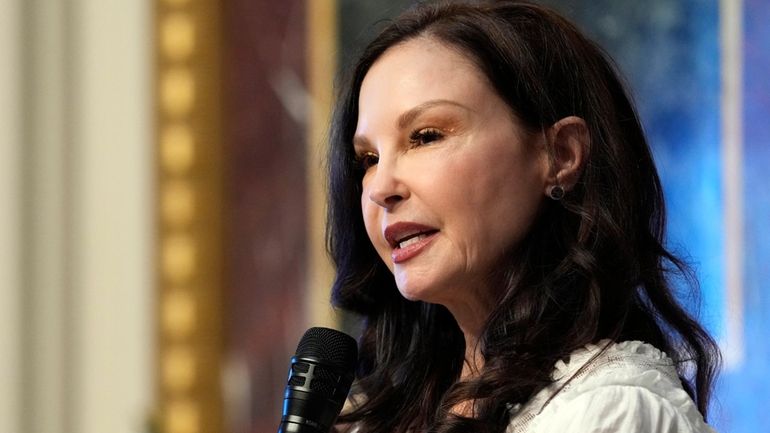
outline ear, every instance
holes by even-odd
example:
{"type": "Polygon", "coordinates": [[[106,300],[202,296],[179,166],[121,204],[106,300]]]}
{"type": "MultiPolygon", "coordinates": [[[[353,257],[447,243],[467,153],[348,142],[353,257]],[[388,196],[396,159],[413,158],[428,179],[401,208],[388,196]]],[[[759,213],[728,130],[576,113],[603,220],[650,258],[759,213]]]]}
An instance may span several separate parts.
{"type": "Polygon", "coordinates": [[[547,129],[546,135],[552,150],[550,157],[551,172],[549,178],[549,187],[559,185],[567,191],[571,190],[577,182],[587,159],[590,148],[590,134],[586,123],[581,117],[570,116],[560,120],[547,129]]]}

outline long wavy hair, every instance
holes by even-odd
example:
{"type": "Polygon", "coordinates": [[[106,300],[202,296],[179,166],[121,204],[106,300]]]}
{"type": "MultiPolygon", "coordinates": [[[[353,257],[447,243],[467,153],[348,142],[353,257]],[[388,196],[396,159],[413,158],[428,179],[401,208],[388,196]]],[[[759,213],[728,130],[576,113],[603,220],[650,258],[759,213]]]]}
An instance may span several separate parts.
{"type": "Polygon", "coordinates": [[[330,176],[327,233],[328,249],[337,269],[332,298],[337,306],[362,316],[363,324],[354,397],[360,397],[355,409],[339,418],[344,425],[357,424],[363,433],[423,432],[503,432],[509,420],[509,405],[525,402],[550,383],[553,365],[580,347],[603,340],[643,340],[666,352],[674,360],[685,388],[705,416],[719,361],[718,349],[709,335],[676,301],[671,278],[684,276],[693,291],[698,287],[690,269],[664,246],[665,216],[662,188],[637,113],[609,57],[569,22],[550,9],[523,1],[419,3],[389,23],[364,50],[340,90],[331,129],[328,167],[330,176]],[[485,365],[476,379],[459,381],[465,354],[464,337],[449,311],[440,305],[409,301],[400,296],[392,275],[367,238],[360,205],[362,172],[357,167],[352,142],[357,120],[360,85],[370,67],[388,49],[416,37],[429,37],[458,49],[474,62],[517,117],[531,131],[543,131],[567,115],[584,118],[590,132],[590,150],[578,184],[559,202],[548,200],[527,237],[503,262],[497,282],[505,289],[485,325],[480,345],[485,365]],[[463,401],[474,401],[473,416],[465,417],[452,413],[452,408],[463,401]]]}

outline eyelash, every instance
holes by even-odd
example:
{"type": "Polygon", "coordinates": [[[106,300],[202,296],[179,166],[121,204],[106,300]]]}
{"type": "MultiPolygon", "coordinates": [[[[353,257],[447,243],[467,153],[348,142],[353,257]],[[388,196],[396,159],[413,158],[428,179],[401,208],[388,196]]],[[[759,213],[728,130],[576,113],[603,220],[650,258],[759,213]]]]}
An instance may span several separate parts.
{"type": "Polygon", "coordinates": [[[424,128],[415,131],[411,133],[409,138],[410,142],[413,146],[418,146],[430,144],[432,142],[440,140],[444,137],[443,133],[439,130],[434,128],[424,128]]]}
{"type": "Polygon", "coordinates": [[[372,152],[363,152],[362,154],[356,155],[355,160],[358,168],[365,172],[374,165],[376,165],[379,159],[379,157],[376,153],[372,152]]]}
{"type": "MultiPolygon", "coordinates": [[[[433,128],[425,128],[416,130],[410,134],[409,139],[410,144],[414,147],[426,145],[436,141],[441,140],[444,136],[440,130],[433,128]]],[[[358,168],[364,172],[378,163],[379,157],[375,152],[364,152],[355,156],[355,160],[358,168]]]]}

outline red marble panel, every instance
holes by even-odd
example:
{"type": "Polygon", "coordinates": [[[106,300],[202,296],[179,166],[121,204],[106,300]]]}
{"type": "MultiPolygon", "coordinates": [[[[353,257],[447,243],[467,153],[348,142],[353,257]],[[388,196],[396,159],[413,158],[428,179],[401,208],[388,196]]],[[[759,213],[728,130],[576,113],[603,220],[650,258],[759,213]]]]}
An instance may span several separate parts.
{"type": "Polygon", "coordinates": [[[306,220],[305,153],[306,127],[303,119],[305,83],[305,8],[303,0],[225,0],[224,5],[224,66],[223,70],[224,124],[227,156],[226,171],[226,283],[224,325],[226,341],[225,358],[230,379],[226,388],[226,413],[230,413],[231,433],[276,431],[289,359],[304,328],[302,312],[306,267],[306,220]]]}

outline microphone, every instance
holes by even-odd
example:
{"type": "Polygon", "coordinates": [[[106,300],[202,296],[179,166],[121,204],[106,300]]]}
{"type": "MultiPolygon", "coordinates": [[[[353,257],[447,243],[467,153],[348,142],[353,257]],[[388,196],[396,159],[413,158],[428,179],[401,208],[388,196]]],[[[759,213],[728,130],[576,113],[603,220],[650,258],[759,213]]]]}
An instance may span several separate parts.
{"type": "Polygon", "coordinates": [[[291,359],[287,384],[285,390],[282,417],[277,433],[328,433],[336,420],[344,404],[353,381],[358,354],[356,341],[347,334],[328,328],[314,327],[307,330],[299,342],[295,355],[291,359]]]}

